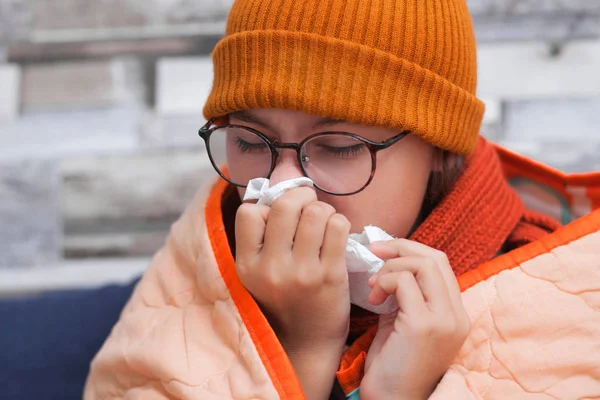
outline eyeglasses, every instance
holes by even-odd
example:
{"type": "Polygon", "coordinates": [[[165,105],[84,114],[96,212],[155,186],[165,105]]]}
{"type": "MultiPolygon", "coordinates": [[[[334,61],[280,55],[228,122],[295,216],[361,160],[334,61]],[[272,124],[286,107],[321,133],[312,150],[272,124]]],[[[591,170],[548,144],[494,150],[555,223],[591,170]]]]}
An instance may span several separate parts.
{"type": "Polygon", "coordinates": [[[211,163],[220,176],[235,186],[245,188],[250,180],[257,178],[270,178],[279,160],[282,150],[287,149],[296,151],[298,163],[304,175],[312,180],[316,188],[331,195],[346,196],[355,194],[363,190],[371,183],[376,169],[377,153],[392,146],[408,135],[409,131],[404,131],[382,142],[374,142],[354,134],[343,132],[327,132],[311,135],[299,143],[284,143],[270,139],[260,132],[248,127],[236,125],[212,126],[215,121],[211,120],[199,130],[199,135],[205,142],[211,163]],[[221,168],[227,161],[227,174],[221,168]]]}

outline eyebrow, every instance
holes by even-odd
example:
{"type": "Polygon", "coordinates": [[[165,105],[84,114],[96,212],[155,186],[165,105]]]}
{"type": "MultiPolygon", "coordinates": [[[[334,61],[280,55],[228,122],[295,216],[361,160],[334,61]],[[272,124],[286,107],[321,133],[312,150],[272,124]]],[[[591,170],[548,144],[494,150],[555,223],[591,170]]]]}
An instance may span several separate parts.
{"type": "MultiPolygon", "coordinates": [[[[257,117],[249,113],[244,110],[238,111],[231,114],[234,118],[247,123],[251,123],[259,125],[264,128],[275,131],[268,123],[257,117]]],[[[319,129],[345,122],[347,121],[337,119],[329,118],[322,118],[313,124],[312,129],[319,129]]]]}

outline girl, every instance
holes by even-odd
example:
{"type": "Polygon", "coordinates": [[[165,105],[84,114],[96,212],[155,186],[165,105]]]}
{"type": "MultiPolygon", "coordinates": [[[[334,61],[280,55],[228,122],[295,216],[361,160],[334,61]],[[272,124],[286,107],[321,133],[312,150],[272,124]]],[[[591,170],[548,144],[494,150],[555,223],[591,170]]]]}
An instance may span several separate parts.
{"type": "MultiPolygon", "coordinates": [[[[524,309],[517,291],[501,299],[506,309],[484,311],[503,287],[496,277],[500,271],[510,270],[517,287],[525,274],[511,255],[510,265],[486,263],[492,258],[539,239],[560,227],[554,220],[527,210],[506,181],[497,149],[478,136],[485,106],[476,97],[476,46],[465,0],[236,0],[228,19],[227,34],[214,50],[214,84],[204,112],[209,123],[200,130],[215,169],[224,178],[200,194],[172,230],[165,247],[157,254],[92,367],[85,394],[86,399],[114,398],[151,399],[298,398],[409,399],[482,397],[499,381],[495,398],[542,391],[562,382],[553,372],[540,390],[526,372],[514,372],[524,348],[495,348],[493,327],[504,341],[525,335],[522,327],[503,330],[502,319],[524,309]],[[370,282],[369,303],[377,305],[394,295],[400,309],[380,317],[350,305],[345,248],[349,233],[361,232],[366,225],[377,225],[398,239],[370,246],[373,253],[387,262],[370,282]],[[311,178],[316,188],[298,188],[287,192],[269,207],[240,201],[251,178],[268,177],[273,184],[304,176],[311,178]],[[224,148],[226,168],[217,154],[224,148]]],[[[586,395],[598,395],[597,372],[582,355],[579,374],[586,395]]],[[[549,306],[560,296],[550,289],[540,292],[549,306]]],[[[600,331],[597,315],[592,320],[588,333],[600,331]]],[[[585,226],[592,230],[598,216],[585,226]]]]}

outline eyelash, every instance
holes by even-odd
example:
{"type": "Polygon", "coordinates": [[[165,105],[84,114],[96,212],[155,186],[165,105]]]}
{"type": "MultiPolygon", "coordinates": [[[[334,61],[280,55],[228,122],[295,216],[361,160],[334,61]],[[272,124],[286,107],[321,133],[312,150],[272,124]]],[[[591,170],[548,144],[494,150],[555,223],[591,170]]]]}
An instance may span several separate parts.
{"type": "Polygon", "coordinates": [[[268,146],[264,143],[259,143],[255,144],[249,143],[245,141],[238,137],[235,139],[235,143],[239,150],[243,153],[255,151],[259,151],[264,149],[268,146]]]}
{"type": "Polygon", "coordinates": [[[366,146],[363,144],[358,144],[346,147],[342,147],[322,146],[327,151],[338,157],[343,157],[354,156],[358,155],[365,150],[366,146]]]}

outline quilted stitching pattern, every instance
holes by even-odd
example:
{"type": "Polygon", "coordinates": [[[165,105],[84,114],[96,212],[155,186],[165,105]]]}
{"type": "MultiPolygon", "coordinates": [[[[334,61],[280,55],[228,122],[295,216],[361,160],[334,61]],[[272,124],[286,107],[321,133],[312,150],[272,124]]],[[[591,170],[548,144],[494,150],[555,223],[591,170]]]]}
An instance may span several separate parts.
{"type": "Polygon", "coordinates": [[[463,293],[464,302],[473,322],[472,331],[455,364],[439,386],[435,398],[465,398],[455,395],[468,388],[473,399],[579,399],[600,397],[600,283],[600,232],[584,237],[524,263],[513,269],[504,271],[469,289],[463,293]]]}
{"type": "Polygon", "coordinates": [[[274,399],[278,397],[247,330],[243,323],[217,267],[205,227],[203,211],[204,199],[197,199],[175,225],[166,245],[156,256],[110,336],[92,364],[92,371],[86,387],[86,399],[124,398],[129,399],[200,399],[204,400],[243,399],[274,399]]]}

